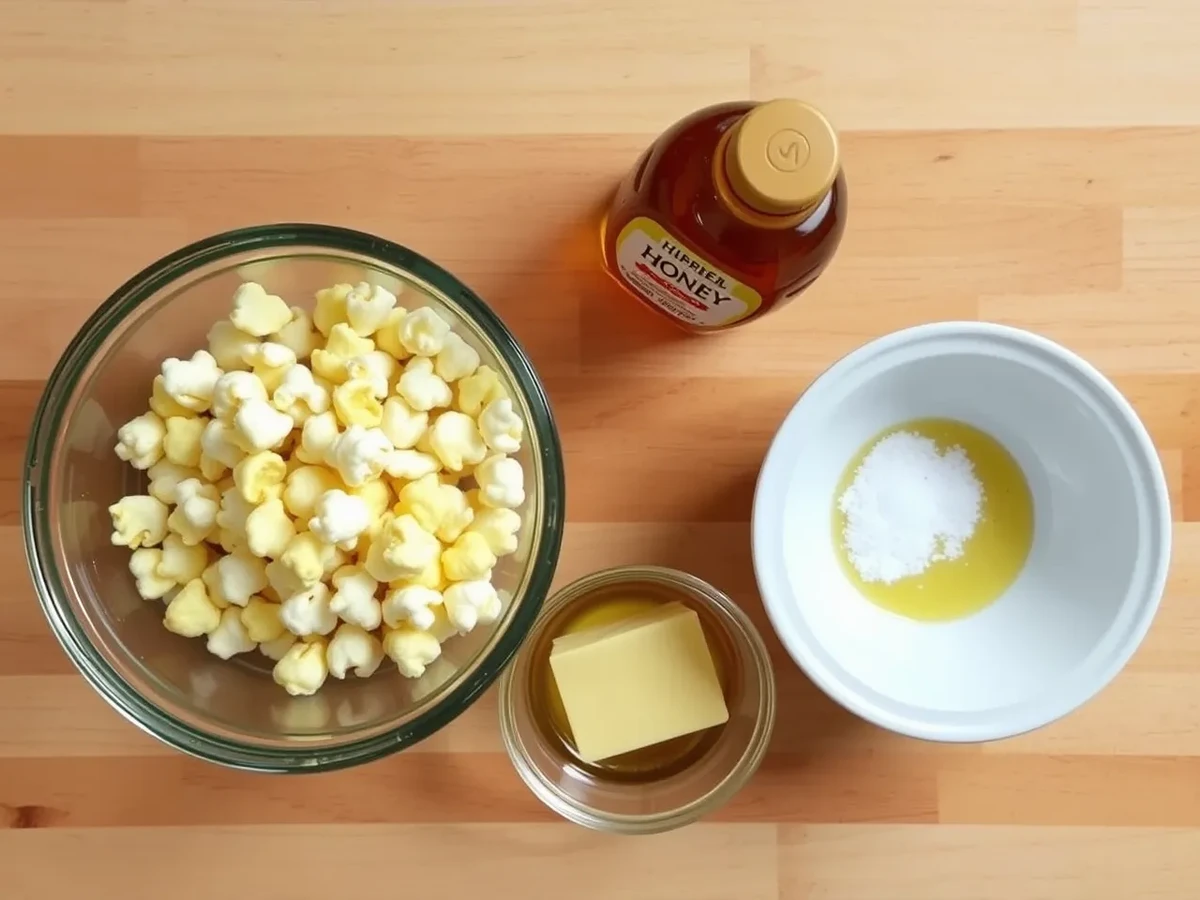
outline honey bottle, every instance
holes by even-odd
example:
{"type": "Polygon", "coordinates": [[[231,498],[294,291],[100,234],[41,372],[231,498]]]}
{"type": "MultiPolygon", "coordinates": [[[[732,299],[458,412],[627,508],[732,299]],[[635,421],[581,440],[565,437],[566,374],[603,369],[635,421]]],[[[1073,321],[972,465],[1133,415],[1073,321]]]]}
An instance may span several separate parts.
{"type": "Polygon", "coordinates": [[[827,119],[814,107],[796,100],[780,99],[763,102],[733,102],[707,107],[680,120],[654,141],[620,185],[601,228],[605,269],[637,299],[689,331],[708,333],[747,323],[790,301],[813,283],[830,262],[844,231],[847,199],[836,134],[827,119]]]}

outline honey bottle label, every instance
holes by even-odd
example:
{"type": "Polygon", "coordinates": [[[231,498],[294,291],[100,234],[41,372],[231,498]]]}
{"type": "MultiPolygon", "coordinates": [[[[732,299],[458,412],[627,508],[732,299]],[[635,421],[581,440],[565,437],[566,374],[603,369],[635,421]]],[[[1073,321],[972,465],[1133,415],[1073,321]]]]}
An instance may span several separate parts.
{"type": "Polygon", "coordinates": [[[680,320],[698,327],[718,327],[732,324],[746,318],[758,310],[762,303],[760,294],[715,266],[670,234],[658,223],[646,217],[636,217],[621,230],[616,243],[616,263],[622,278],[632,291],[680,320]]]}

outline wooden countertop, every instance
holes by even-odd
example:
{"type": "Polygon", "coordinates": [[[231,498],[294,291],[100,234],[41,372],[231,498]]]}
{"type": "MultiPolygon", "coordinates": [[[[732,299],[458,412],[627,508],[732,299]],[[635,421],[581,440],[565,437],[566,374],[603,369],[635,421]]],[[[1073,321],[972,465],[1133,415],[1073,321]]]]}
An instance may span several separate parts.
{"type": "Polygon", "coordinates": [[[752,0],[2,0],[0,17],[0,392],[7,478],[0,559],[12,582],[0,598],[0,829],[0,895],[7,899],[140,898],[420,896],[755,900],[1033,900],[1194,898],[1200,879],[1200,524],[1200,157],[1200,6],[1188,0],[853,0],[840,4],[752,0]],[[748,519],[755,473],[773,430],[802,388],[837,356],[878,334],[927,320],[980,317],[1031,328],[1061,341],[1100,366],[1135,403],[1163,453],[1178,521],[1173,574],[1155,629],[1122,677],[1087,708],[1035,734],[990,746],[941,747],[899,738],[848,716],[807,683],[770,635],[782,697],[774,749],[753,783],[711,821],[652,840],[606,838],[560,822],[526,791],[501,751],[494,694],[417,750],[351,772],[292,779],[228,772],[166,750],[121,720],[80,680],[49,634],[23,571],[17,490],[28,421],[45,377],[76,326],[121,280],[169,249],[220,229],[272,220],[318,220],[379,232],[439,260],[493,302],[529,348],[551,392],[566,446],[571,498],[559,583],[600,566],[637,561],[680,565],[726,589],[766,627],[750,567],[748,519]],[[812,99],[841,127],[852,202],[846,239],[834,267],[804,299],[764,323],[718,340],[671,340],[614,290],[596,266],[595,212],[643,146],[675,118],[718,99],[778,95],[812,99]]]}

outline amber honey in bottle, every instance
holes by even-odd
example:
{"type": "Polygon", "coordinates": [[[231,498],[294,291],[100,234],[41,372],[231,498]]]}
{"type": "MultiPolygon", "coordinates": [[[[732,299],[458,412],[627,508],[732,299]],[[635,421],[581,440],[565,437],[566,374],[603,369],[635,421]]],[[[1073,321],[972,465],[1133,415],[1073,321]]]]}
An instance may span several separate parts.
{"type": "Polygon", "coordinates": [[[528,651],[532,654],[531,713],[538,727],[563,763],[591,782],[649,783],[681,772],[703,757],[719,739],[723,724],[596,762],[586,762],[576,752],[566,712],[551,671],[550,655],[555,638],[601,626],[614,624],[649,612],[671,602],[681,603],[697,613],[726,702],[740,691],[736,649],[713,611],[688,593],[657,582],[622,582],[597,588],[559,612],[528,651]]]}
{"type": "Polygon", "coordinates": [[[795,298],[819,276],[834,255],[844,230],[847,198],[836,133],[826,118],[812,106],[795,100],[781,99],[761,103],[739,102],[711,106],[691,114],[663,133],[645,152],[618,189],[601,231],[605,268],[624,287],[646,305],[690,331],[711,332],[746,323],[795,298]]]}

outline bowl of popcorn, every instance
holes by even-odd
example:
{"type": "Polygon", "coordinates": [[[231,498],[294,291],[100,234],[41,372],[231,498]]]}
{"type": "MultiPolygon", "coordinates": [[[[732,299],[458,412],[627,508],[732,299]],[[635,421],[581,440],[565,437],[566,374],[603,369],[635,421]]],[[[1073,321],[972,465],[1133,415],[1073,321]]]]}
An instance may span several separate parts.
{"type": "Polygon", "coordinates": [[[88,681],[125,717],[170,745],[213,762],[260,771],[319,771],[370,761],[420,741],[459,715],[497,678],[531,627],[552,580],[562,535],[564,491],[561,448],[544,390],[525,352],[489,307],[448,272],[403,247],[366,234],[313,224],[248,228],[202,240],[158,261],[119,288],[84,325],[55,368],[36,412],[28,450],[24,521],[29,568],[54,634],[88,681]]]}

